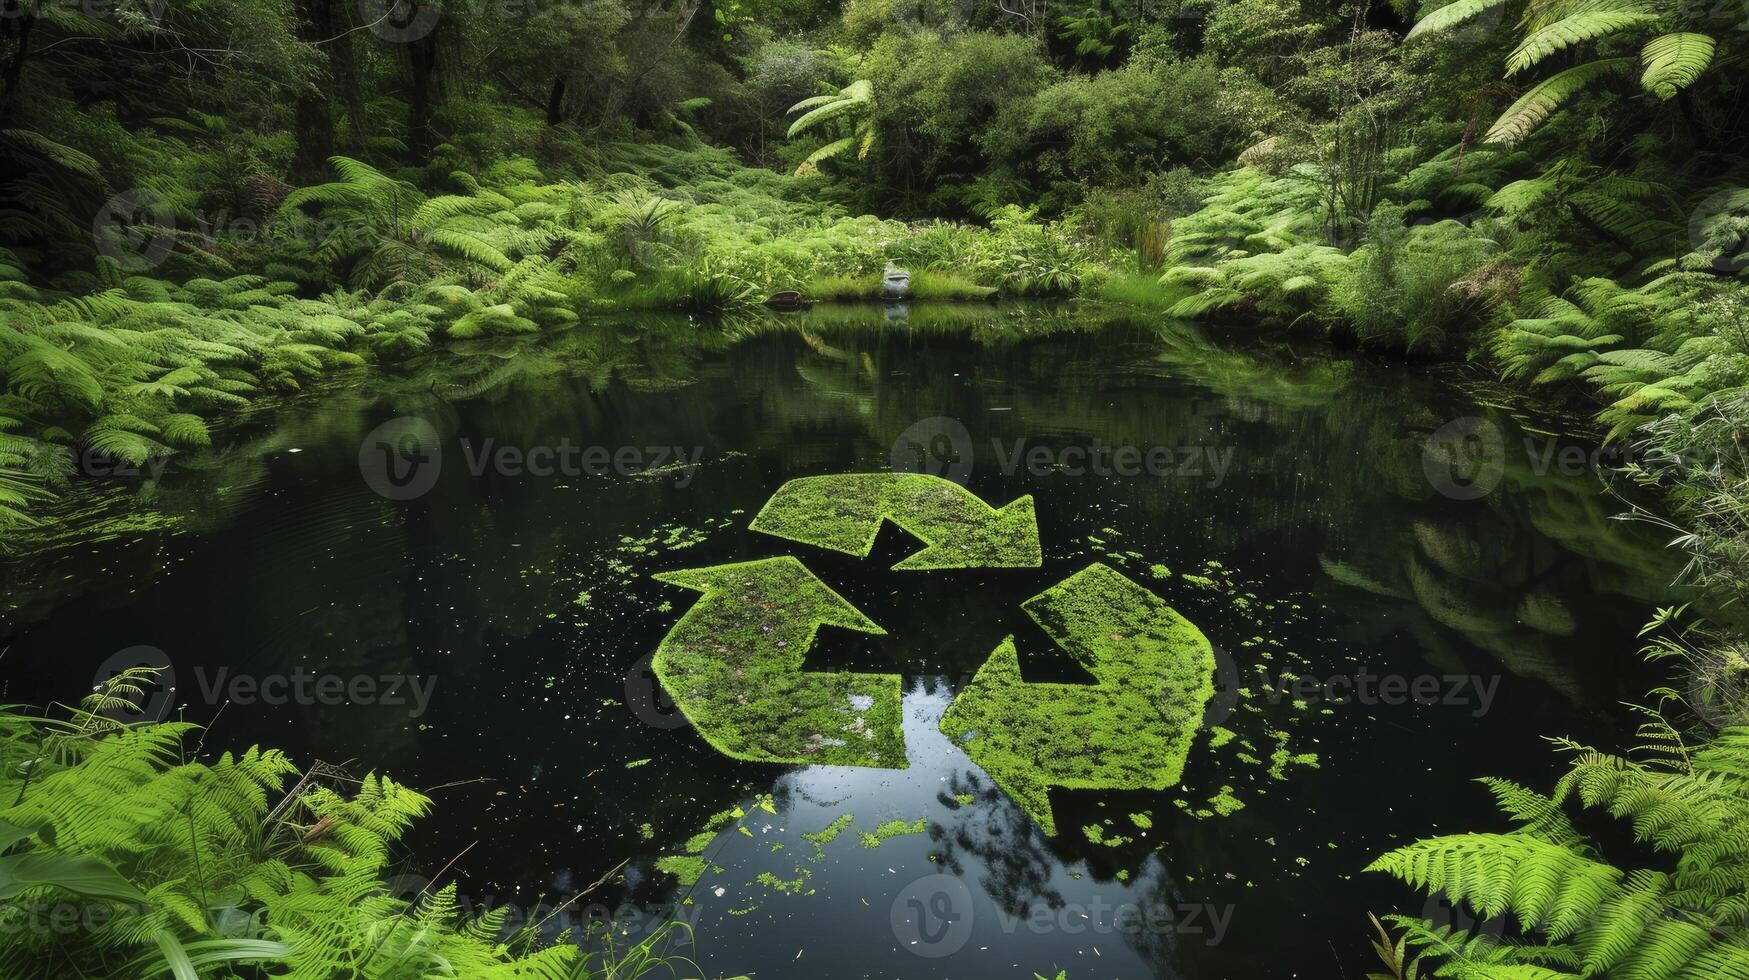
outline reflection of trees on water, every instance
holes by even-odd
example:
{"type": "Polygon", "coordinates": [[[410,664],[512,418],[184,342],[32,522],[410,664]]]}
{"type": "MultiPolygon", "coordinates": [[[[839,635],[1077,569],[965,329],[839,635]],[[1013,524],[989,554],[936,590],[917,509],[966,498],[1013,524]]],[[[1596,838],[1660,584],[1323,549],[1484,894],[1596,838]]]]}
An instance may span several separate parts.
{"type": "Polygon", "coordinates": [[[977,798],[975,804],[961,810],[961,819],[950,829],[932,825],[931,834],[936,841],[938,860],[949,873],[964,876],[967,855],[974,856],[984,869],[977,881],[997,907],[1012,915],[1024,917],[1037,904],[1060,909],[1066,900],[1050,881],[1064,862],[1046,846],[1030,818],[1007,795],[973,772],[956,771],[945,784],[948,797],[968,793],[977,798]]]}
{"type": "MultiPolygon", "coordinates": [[[[1596,665],[1579,662],[1593,635],[1618,634],[1622,623],[1587,621],[1600,593],[1650,603],[1677,570],[1655,531],[1612,519],[1621,508],[1594,472],[1541,471],[1551,448],[1571,443],[1537,435],[1509,407],[1482,408],[1436,383],[1404,385],[1402,372],[1323,356],[1298,362],[1277,351],[1224,351],[1185,333],[1116,324],[1100,332],[1055,332],[1047,342],[1016,342],[994,352],[948,342],[931,344],[926,359],[902,337],[853,331],[791,349],[802,384],[783,393],[794,412],[808,399],[857,404],[871,454],[883,454],[910,425],[943,413],[960,419],[971,432],[980,475],[989,475],[991,440],[1057,446],[1098,440],[1107,445],[1232,448],[1232,470],[1222,486],[1185,476],[1173,481],[1105,481],[1097,493],[1128,496],[1148,524],[1166,529],[1189,515],[1218,516],[1164,537],[1207,540],[1211,550],[1318,551],[1331,586],[1322,598],[1357,623],[1351,638],[1368,641],[1405,631],[1438,663],[1457,668],[1478,648],[1517,674],[1541,680],[1578,701],[1596,665]],[[1473,414],[1499,430],[1504,448],[1499,487],[1475,501],[1439,495],[1424,468],[1429,436],[1447,422],[1473,414]]],[[[1025,482],[1025,475],[996,483],[1006,493],[1044,490],[1061,498],[1088,492],[1074,480],[1025,482]]]]}

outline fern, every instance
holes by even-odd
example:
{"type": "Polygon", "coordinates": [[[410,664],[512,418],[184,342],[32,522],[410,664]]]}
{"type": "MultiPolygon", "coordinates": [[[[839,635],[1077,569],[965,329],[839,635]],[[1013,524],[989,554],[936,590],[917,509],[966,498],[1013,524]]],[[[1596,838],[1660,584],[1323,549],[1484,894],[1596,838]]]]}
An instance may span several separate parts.
{"type": "Polygon", "coordinates": [[[1659,15],[1632,5],[1616,7],[1586,7],[1565,18],[1530,32],[1508,56],[1506,62],[1506,75],[1511,76],[1536,65],[1553,53],[1575,45],[1604,38],[1657,20],[1659,15]]]}
{"type": "Polygon", "coordinates": [[[1422,16],[1406,36],[1406,40],[1449,30],[1491,10],[1505,5],[1508,0],[1454,0],[1422,16]]]}
{"type": "Polygon", "coordinates": [[[1662,99],[1671,99],[1682,89],[1692,85],[1711,64],[1715,49],[1715,40],[1709,35],[1687,32],[1660,35],[1647,42],[1641,50],[1641,61],[1644,70],[1641,79],[1642,87],[1662,99]]]}
{"type": "Polygon", "coordinates": [[[195,727],[181,723],[128,725],[107,717],[155,685],[154,671],[134,667],[104,684],[63,719],[0,711],[0,819],[0,874],[8,885],[0,921],[12,939],[0,951],[0,973],[24,976],[53,961],[72,976],[237,975],[240,965],[255,964],[293,980],[324,980],[339,975],[385,980],[421,976],[549,978],[559,980],[642,976],[670,961],[673,930],[665,929],[597,966],[568,941],[537,949],[532,923],[509,935],[505,907],[470,920],[460,909],[453,883],[408,897],[392,895],[385,881],[393,846],[431,806],[425,797],[374,773],[341,792],[324,766],[303,775],[287,794],[285,782],[300,772],[278,751],[254,749],[205,762],[185,760],[183,742],[195,727]],[[76,931],[23,928],[21,918],[36,903],[69,893],[116,903],[113,915],[76,931]]]}
{"type": "Polygon", "coordinates": [[[1565,102],[1601,77],[1629,70],[1633,63],[1630,59],[1616,58],[1585,63],[1565,70],[1536,84],[1505,110],[1490,128],[1484,138],[1486,142],[1508,144],[1517,143],[1544,121],[1565,102]]]}
{"type": "Polygon", "coordinates": [[[1558,976],[1749,977],[1749,932],[1742,915],[1749,888],[1749,729],[1727,729],[1698,750],[1690,751],[1668,723],[1649,712],[1650,721],[1640,729],[1650,742],[1644,762],[1562,742],[1574,759],[1552,795],[1544,796],[1507,781],[1485,779],[1503,810],[1523,825],[1510,834],[1461,834],[1416,842],[1380,857],[1368,870],[1390,874],[1419,889],[1444,893],[1491,920],[1510,915],[1526,938],[1520,945],[1480,936],[1461,942],[1422,921],[1397,917],[1405,942],[1441,959],[1440,976],[1532,976],[1552,965],[1565,968],[1558,976]],[[1600,858],[1596,847],[1576,831],[1564,808],[1572,803],[1602,810],[1630,824],[1636,839],[1675,856],[1674,869],[1638,868],[1625,871],[1600,858]]]}

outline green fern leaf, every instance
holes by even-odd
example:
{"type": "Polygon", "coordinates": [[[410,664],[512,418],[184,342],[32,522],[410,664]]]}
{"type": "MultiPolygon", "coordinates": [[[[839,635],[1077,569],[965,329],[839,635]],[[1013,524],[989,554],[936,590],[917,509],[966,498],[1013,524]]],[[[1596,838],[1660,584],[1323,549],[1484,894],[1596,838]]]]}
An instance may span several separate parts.
{"type": "Polygon", "coordinates": [[[1616,58],[1590,62],[1565,70],[1535,85],[1509,107],[1492,126],[1484,138],[1484,142],[1510,144],[1520,141],[1545,120],[1566,101],[1604,75],[1629,70],[1633,64],[1632,59],[1616,58]]]}
{"type": "Polygon", "coordinates": [[[1657,14],[1633,7],[1583,9],[1563,19],[1531,32],[1507,57],[1505,75],[1510,76],[1532,67],[1551,54],[1571,46],[1605,37],[1657,20],[1657,14]]]}
{"type": "Polygon", "coordinates": [[[1647,42],[1641,50],[1641,61],[1644,67],[1641,83],[1645,90],[1665,100],[1673,98],[1678,91],[1691,85],[1710,66],[1715,50],[1715,40],[1706,34],[1684,32],[1661,35],[1647,42]]]}
{"type": "Polygon", "coordinates": [[[1421,17],[1405,37],[1406,40],[1446,30],[1468,21],[1494,8],[1505,4],[1507,0],[1456,0],[1421,17]]]}

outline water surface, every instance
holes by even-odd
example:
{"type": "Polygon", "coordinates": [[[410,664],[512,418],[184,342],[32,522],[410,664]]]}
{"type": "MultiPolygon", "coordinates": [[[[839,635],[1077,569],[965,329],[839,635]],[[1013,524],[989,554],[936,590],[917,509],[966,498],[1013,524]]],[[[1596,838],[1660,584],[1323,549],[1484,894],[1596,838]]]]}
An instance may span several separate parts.
{"type": "Polygon", "coordinates": [[[1490,773],[1546,785],[1561,764],[1538,735],[1615,740],[1621,701],[1645,689],[1631,639],[1671,571],[1654,535],[1608,518],[1618,509],[1585,466],[1562,468],[1548,419],[1445,376],[1284,349],[1226,350],[1180,327],[1084,310],[984,307],[825,310],[731,327],[671,317],[590,325],[550,338],[449,348],[390,376],[345,379],[255,413],[215,452],[172,468],[137,494],[174,524],[38,554],[8,568],[8,698],[75,698],[116,651],[150,645],[174,663],[179,690],[162,711],[215,725],[208,746],[261,742],[431,789],[437,809],[411,836],[410,881],[444,868],[474,906],[562,901],[625,860],[624,877],[570,908],[620,907],[632,937],[668,916],[691,922],[706,970],[764,976],[881,977],[1341,977],[1369,970],[1365,913],[1400,908],[1408,892],[1360,871],[1379,851],[1428,832],[1504,827],[1474,777],[1490,773]],[[1058,836],[1049,839],[934,727],[945,705],[1004,635],[1016,635],[1028,680],[1086,680],[1019,611],[1019,602],[1093,561],[1106,561],[1160,594],[1222,649],[1224,709],[1193,746],[1182,785],[1166,792],[1056,793],[1058,836]],[[889,631],[885,638],[827,631],[811,665],[904,674],[907,770],[735,763],[711,750],[654,688],[646,658],[695,595],[649,581],[651,572],[792,553],[889,631]],[[889,527],[865,561],[750,533],[746,522],[785,479],[890,467],[936,467],[994,503],[1035,495],[1045,567],[920,575],[886,570],[917,545],[889,527]],[[296,675],[428,679],[429,705],[310,703],[216,707],[222,678],[296,675]],[[372,488],[359,452],[374,429],[399,418],[429,423],[442,452],[427,492],[393,501],[372,488]],[[1268,677],[1440,679],[1433,703],[1301,704],[1258,683],[1268,677]],[[1446,479],[1428,465],[1427,441],[1460,420],[1490,465],[1446,479]],[[702,850],[712,870],[690,888],[654,868],[721,812],[738,810],[702,850]],[[616,472],[528,473],[528,449],[631,451],[616,472]],[[921,819],[924,829],[865,848],[858,833],[921,819]],[[855,824],[818,850],[803,837],[849,814],[855,824]],[[471,465],[506,446],[524,454],[522,467],[471,465]],[[1124,446],[1155,463],[1138,473],[1114,464],[1124,446]]]}

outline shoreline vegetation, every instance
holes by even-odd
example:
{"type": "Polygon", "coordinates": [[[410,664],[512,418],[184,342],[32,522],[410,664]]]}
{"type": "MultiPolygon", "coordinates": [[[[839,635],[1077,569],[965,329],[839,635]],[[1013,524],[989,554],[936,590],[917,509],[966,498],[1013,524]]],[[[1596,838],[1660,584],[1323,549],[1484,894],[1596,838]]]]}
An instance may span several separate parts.
{"type": "MultiPolygon", "coordinates": [[[[908,270],[915,301],[1079,297],[1197,322],[1214,336],[1301,336],[1388,357],[1471,363],[1517,388],[1586,407],[1606,440],[1638,447],[1621,478],[1661,495],[1659,523],[1690,562],[1682,578],[1733,614],[1749,594],[1749,490],[1741,433],[1749,428],[1749,162],[1739,78],[1749,44],[1726,11],[1683,5],[1479,1],[1181,0],[1130,10],[1068,5],[1054,18],[924,3],[534,3],[528,16],[406,3],[406,19],[361,22],[350,4],[237,0],[172,8],[123,0],[95,11],[57,3],[9,2],[0,29],[0,376],[0,537],[80,534],[78,513],[46,510],[93,463],[137,467],[212,448],[228,418],[350,370],[381,372],[480,338],[564,333],[636,311],[731,314],[793,291],[801,302],[881,298],[889,266],[908,270]]],[[[1460,931],[1416,917],[1385,917],[1376,949],[1392,977],[1749,977],[1749,643],[1738,626],[1669,609],[1647,627],[1647,656],[1672,668],[1629,755],[1560,742],[1573,767],[1550,792],[1489,780],[1509,828],[1416,841],[1371,866],[1465,908],[1484,926],[1460,931]],[[1592,837],[1579,813],[1622,821],[1631,846],[1592,837]]],[[[147,918],[56,947],[69,964],[140,962],[190,978],[216,963],[349,956],[418,919],[432,947],[390,945],[396,958],[440,955],[494,976],[514,954],[553,966],[539,975],[590,976],[562,946],[500,948],[453,924],[444,903],[394,904],[381,894],[384,848],[426,804],[385,779],[301,798],[331,838],[254,831],[291,765],[273,751],[182,762],[183,726],[113,726],[90,704],[53,719],[9,709],[2,863],[67,873],[16,886],[30,897],[83,889],[148,906],[147,918]],[[269,910],[278,938],[224,932],[213,890],[235,910],[269,910]],[[184,821],[220,861],[190,877],[185,846],[155,829],[184,821]],[[29,783],[66,783],[57,813],[29,783]]]]}

